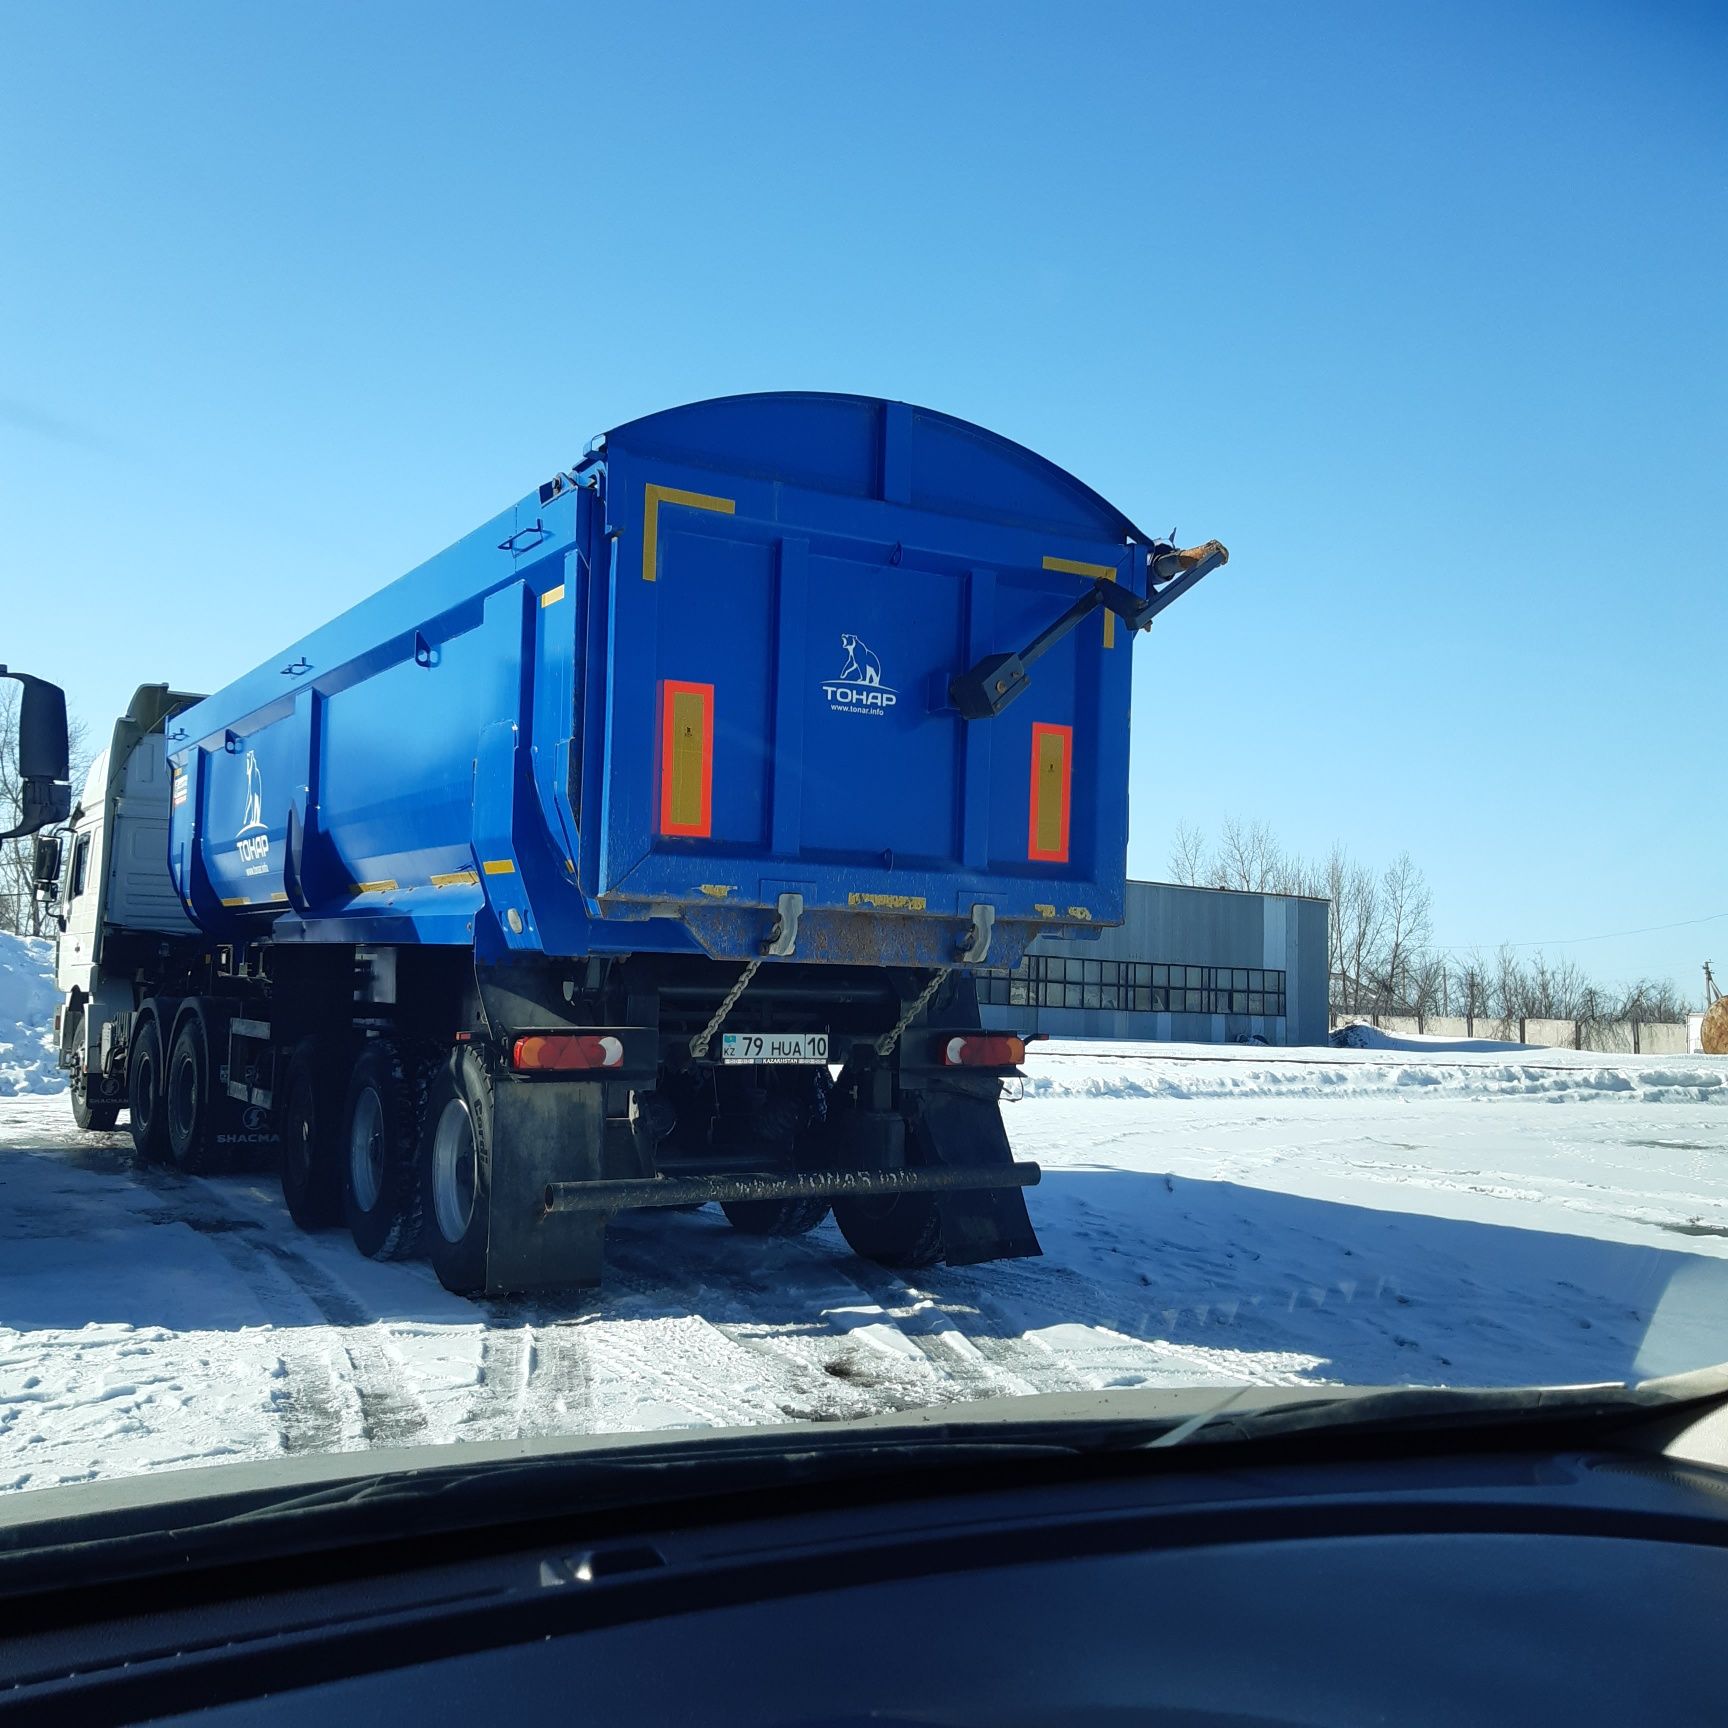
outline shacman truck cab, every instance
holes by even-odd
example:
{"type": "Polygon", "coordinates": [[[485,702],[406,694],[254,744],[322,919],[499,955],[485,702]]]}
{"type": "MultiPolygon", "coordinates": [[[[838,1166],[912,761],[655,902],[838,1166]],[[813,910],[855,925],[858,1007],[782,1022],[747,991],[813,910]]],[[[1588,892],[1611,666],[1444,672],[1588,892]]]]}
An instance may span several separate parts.
{"type": "Polygon", "coordinates": [[[699,402],[620,426],[510,510],[207,698],[144,685],[70,809],[64,701],[52,684],[23,680],[20,834],[70,824],[38,840],[37,877],[58,916],[61,1057],[80,1124],[111,1129],[124,1106],[138,1154],[199,1173],[278,1136],[285,1202],[305,1228],[343,1221],[368,1256],[428,1255],[447,1288],[494,1292],[599,1281],[605,1223],[621,1209],[715,1203],[745,1233],[804,1233],[829,1214],[858,1253],[896,1267],[1038,1253],[1022,1192],[1040,1173],[1011,1157],[998,1102],[1024,1043],[980,1028],[974,970],[1014,965],[1035,938],[1121,921],[1126,859],[1131,641],[1166,606],[1227,557],[1216,542],[1186,552],[1150,536],[1067,472],[982,428],[903,403],[812,393],[699,402]]]}

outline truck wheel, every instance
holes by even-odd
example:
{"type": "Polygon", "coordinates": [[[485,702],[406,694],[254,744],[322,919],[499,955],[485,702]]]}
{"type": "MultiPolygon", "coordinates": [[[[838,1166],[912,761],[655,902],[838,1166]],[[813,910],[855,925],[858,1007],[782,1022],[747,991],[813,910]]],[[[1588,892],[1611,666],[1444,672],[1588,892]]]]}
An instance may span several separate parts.
{"type": "Polygon", "coordinates": [[[404,1259],[416,1252],[421,1232],[421,1200],[416,1159],[421,1111],[418,1079],[408,1055],[391,1039],[379,1039],[369,1043],[355,1064],[344,1108],[344,1214],[357,1248],[370,1259],[404,1259]]]}
{"type": "Polygon", "coordinates": [[[132,1135],[136,1154],[141,1163],[157,1163],[166,1157],[168,1148],[163,1080],[162,1043],[159,1020],[153,1015],[143,1021],[135,1036],[128,1062],[128,1103],[132,1135]]]}
{"type": "Polygon", "coordinates": [[[86,1084],[80,1079],[74,1082],[71,1091],[72,1112],[76,1126],[82,1130],[94,1132],[112,1131],[116,1127],[120,1105],[115,1102],[104,1100],[93,1103],[89,1099],[86,1084]]]}
{"type": "Polygon", "coordinates": [[[901,1194],[885,1196],[852,1196],[834,1200],[835,1219],[845,1240],[859,1256],[891,1267],[912,1269],[932,1266],[943,1256],[942,1220],[934,1197],[927,1194],[901,1194]]]}
{"type": "Polygon", "coordinates": [[[281,1179],[284,1201],[292,1219],[303,1230],[311,1231],[337,1223],[342,1217],[342,1168],[339,1129],[341,1100],[332,1050],[310,1037],[295,1046],[287,1065],[281,1126],[281,1179]]]}
{"type": "Polygon", "coordinates": [[[426,1238],[430,1259],[443,1287],[464,1296],[483,1290],[486,1282],[493,1121],[491,1083],[480,1056],[470,1048],[457,1049],[437,1072],[429,1090],[422,1154],[423,1213],[427,1221],[426,1238]]]}
{"type": "MultiPolygon", "coordinates": [[[[120,1104],[116,1101],[101,1099],[91,1102],[87,1080],[80,1062],[71,1072],[70,1099],[75,1126],[84,1131],[110,1131],[116,1126],[120,1104]]],[[[66,1044],[76,1050],[82,1050],[84,1043],[84,1016],[81,1011],[68,1032],[66,1044]]]]}
{"type": "Polygon", "coordinates": [[[175,1033],[167,1067],[165,1094],[168,1151],[175,1166],[185,1174],[205,1174],[214,1168],[218,1157],[212,1127],[216,1106],[212,1088],[213,1076],[204,1021],[197,1011],[185,1012],[175,1033]]]}
{"type": "MultiPolygon", "coordinates": [[[[777,1200],[721,1202],[721,1209],[734,1228],[746,1235],[788,1237],[806,1234],[826,1219],[832,1203],[826,1198],[794,1198],[777,1200]]],[[[802,1095],[802,1076],[792,1083],[796,1089],[771,1095],[762,1114],[764,1130],[770,1139],[785,1141],[794,1149],[800,1135],[821,1130],[826,1124],[832,1083],[826,1069],[816,1069],[810,1077],[808,1095],[802,1095]]]]}
{"type": "Polygon", "coordinates": [[[791,1237],[808,1233],[827,1218],[831,1202],[826,1198],[792,1198],[775,1200],[721,1202],[721,1208],[731,1225],[743,1234],[760,1236],[791,1237]]]}

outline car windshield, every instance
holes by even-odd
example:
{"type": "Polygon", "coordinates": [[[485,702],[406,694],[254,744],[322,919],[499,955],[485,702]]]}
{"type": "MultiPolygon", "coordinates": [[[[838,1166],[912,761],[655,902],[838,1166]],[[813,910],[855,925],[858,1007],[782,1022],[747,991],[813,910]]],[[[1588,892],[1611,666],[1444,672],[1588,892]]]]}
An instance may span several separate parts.
{"type": "Polygon", "coordinates": [[[1177,1392],[1198,1421],[1232,1391],[1631,1385],[1728,1360],[1728,835],[1714,752],[1728,614],[1716,551],[1726,444],[1723,32],[1700,13],[1002,8],[987,31],[958,9],[559,10],[208,9],[12,8],[0,21],[7,352],[0,431],[0,1513],[44,1490],[213,1467],[509,1442],[818,1426],[1081,1397],[1100,1423],[1177,1392]]]}

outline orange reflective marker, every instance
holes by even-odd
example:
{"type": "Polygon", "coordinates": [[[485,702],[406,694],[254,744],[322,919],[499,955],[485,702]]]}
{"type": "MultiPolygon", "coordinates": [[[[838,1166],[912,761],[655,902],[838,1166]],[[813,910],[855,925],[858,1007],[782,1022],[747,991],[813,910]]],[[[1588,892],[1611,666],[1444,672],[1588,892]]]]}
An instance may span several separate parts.
{"type": "Polygon", "coordinates": [[[668,836],[709,838],[712,831],[712,805],[713,685],[665,680],[661,687],[660,834],[668,836]]]}
{"type": "Polygon", "coordinates": [[[1067,863],[1070,855],[1070,807],[1072,727],[1046,723],[1036,723],[1032,726],[1028,856],[1033,861],[1067,863]]]}

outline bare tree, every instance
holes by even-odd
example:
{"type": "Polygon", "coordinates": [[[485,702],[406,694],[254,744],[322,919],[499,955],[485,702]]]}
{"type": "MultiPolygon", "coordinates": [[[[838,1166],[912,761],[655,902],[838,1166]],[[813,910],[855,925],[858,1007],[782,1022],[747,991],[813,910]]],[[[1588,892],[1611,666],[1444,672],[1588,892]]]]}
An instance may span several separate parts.
{"type": "Polygon", "coordinates": [[[1225,822],[1214,862],[1213,886],[1253,892],[1269,892],[1282,867],[1282,853],[1270,829],[1263,821],[1247,825],[1233,816],[1225,822]]]}
{"type": "Polygon", "coordinates": [[[1355,863],[1341,847],[1334,847],[1327,863],[1328,892],[1332,902],[1333,1006],[1340,1013],[1361,1012],[1375,1007],[1373,978],[1378,971],[1385,919],[1379,884],[1371,871],[1355,863]]]}
{"type": "Polygon", "coordinates": [[[1575,961],[1535,953],[1523,960],[1508,946],[1489,959],[1474,951],[1455,960],[1432,947],[1432,893],[1422,872],[1406,850],[1380,872],[1358,862],[1338,843],[1319,864],[1283,850],[1267,824],[1233,818],[1224,824],[1216,849],[1190,824],[1179,825],[1169,858],[1172,875],[1180,882],[1279,894],[1314,894],[1330,901],[1328,936],[1329,997],[1332,1013],[1452,1014],[1516,1024],[1521,1018],[1647,1022],[1683,1020],[1688,1005],[1673,983],[1643,980],[1625,987],[1606,986],[1589,978],[1575,961]]]}
{"type": "Polygon", "coordinates": [[[1198,828],[1184,822],[1179,824],[1171,843],[1168,865],[1173,883],[1199,887],[1207,877],[1209,870],[1206,841],[1198,828]]]}
{"type": "Polygon", "coordinates": [[[1684,1021],[1690,1008],[1689,1002],[1672,981],[1642,979],[1623,988],[1615,1015],[1616,1019],[1650,1023],[1684,1021]]]}
{"type": "Polygon", "coordinates": [[[1384,947],[1376,967],[1377,997],[1386,1012],[1421,1011],[1412,989],[1412,977],[1431,937],[1431,893],[1422,874],[1406,850],[1387,867],[1380,882],[1384,913],[1384,947]]]}
{"type": "Polygon", "coordinates": [[[1473,951],[1453,965],[1453,986],[1456,993],[1458,1009],[1471,1020],[1490,1014],[1491,975],[1487,964],[1479,952],[1473,951]]]}

